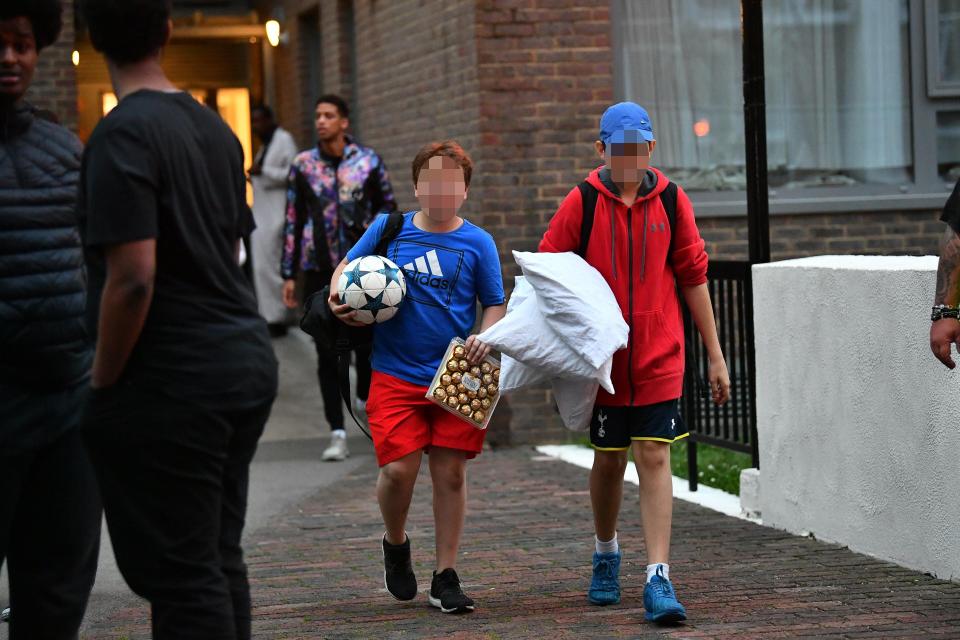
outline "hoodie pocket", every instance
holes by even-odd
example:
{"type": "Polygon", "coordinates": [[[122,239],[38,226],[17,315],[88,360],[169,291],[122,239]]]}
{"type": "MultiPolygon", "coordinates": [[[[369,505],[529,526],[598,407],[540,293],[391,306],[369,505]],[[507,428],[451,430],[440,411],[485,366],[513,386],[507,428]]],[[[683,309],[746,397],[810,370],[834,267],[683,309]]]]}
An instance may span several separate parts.
{"type": "Polygon", "coordinates": [[[631,344],[633,351],[632,365],[633,379],[635,383],[670,375],[682,373],[682,345],[677,333],[666,326],[662,310],[655,310],[632,314],[632,325],[631,344]]]}

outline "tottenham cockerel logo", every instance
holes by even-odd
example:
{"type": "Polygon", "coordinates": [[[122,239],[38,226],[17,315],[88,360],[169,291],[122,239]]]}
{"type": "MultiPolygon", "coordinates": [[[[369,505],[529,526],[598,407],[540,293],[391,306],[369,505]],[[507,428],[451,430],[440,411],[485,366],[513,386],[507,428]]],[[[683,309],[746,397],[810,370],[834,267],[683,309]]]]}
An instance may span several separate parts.
{"type": "Polygon", "coordinates": [[[597,419],[599,423],[598,436],[600,438],[605,438],[605,432],[604,425],[608,418],[601,410],[598,415],[597,419]]]}

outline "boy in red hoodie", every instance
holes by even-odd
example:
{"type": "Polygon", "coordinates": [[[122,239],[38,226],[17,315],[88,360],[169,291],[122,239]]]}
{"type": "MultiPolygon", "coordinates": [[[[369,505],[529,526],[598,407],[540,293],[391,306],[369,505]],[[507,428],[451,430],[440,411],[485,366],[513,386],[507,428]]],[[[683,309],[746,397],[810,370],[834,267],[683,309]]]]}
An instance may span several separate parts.
{"type": "Polygon", "coordinates": [[[592,580],[588,595],[590,603],[602,605],[620,602],[619,569],[621,558],[616,532],[628,450],[632,447],[640,482],[641,516],[648,554],[647,581],[643,594],[647,621],[672,622],[686,619],[686,611],[677,599],[669,579],[668,559],[672,518],[672,486],[669,445],[689,435],[678,412],[684,373],[684,330],[677,291],[683,294],[709,355],[709,382],[714,402],[722,405],[729,398],[730,380],[719,342],[707,285],[707,256],[688,196],[649,164],[656,143],[647,111],[635,103],[625,102],[609,107],[601,118],[596,151],[606,164],[590,173],[585,184],[570,191],[551,221],[538,249],[544,252],[578,252],[603,275],[617,299],[630,330],[629,346],[615,354],[613,371],[614,395],[599,391],[589,434],[596,453],[589,481],[596,533],[592,580]],[[592,226],[583,224],[583,194],[592,195],[597,194],[592,226]],[[589,236],[581,244],[581,231],[590,228],[589,236]],[[674,221],[668,214],[668,207],[675,208],[674,221]]]}

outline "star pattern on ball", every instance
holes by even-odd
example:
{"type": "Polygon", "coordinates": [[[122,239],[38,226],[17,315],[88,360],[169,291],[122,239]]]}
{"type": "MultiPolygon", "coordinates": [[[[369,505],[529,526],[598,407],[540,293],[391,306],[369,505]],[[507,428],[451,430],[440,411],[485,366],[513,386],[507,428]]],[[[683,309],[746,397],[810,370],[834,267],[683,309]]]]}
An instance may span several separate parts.
{"type": "Polygon", "coordinates": [[[361,278],[371,272],[361,270],[359,260],[352,270],[343,272],[347,278],[347,283],[343,290],[347,290],[352,284],[362,288],[361,278]]]}
{"type": "Polygon", "coordinates": [[[366,293],[367,303],[360,309],[372,312],[375,319],[379,311],[389,308],[391,306],[383,303],[383,292],[381,292],[376,296],[372,296],[366,293]]]}
{"type": "Polygon", "coordinates": [[[398,267],[393,267],[386,263],[385,262],[383,268],[381,271],[386,279],[386,283],[395,282],[400,285],[404,284],[400,281],[401,274],[401,269],[398,267]]]}

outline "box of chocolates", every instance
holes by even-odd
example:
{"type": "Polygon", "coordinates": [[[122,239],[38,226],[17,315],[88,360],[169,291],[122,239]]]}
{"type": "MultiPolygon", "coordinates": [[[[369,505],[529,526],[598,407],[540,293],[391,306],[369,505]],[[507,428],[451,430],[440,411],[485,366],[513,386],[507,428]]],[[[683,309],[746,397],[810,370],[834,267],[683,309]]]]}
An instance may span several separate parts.
{"type": "Polygon", "coordinates": [[[478,363],[467,362],[465,342],[460,338],[453,338],[448,348],[426,396],[448,411],[455,414],[475,427],[481,429],[486,429],[500,396],[499,388],[500,364],[495,358],[489,356],[478,363]]]}

